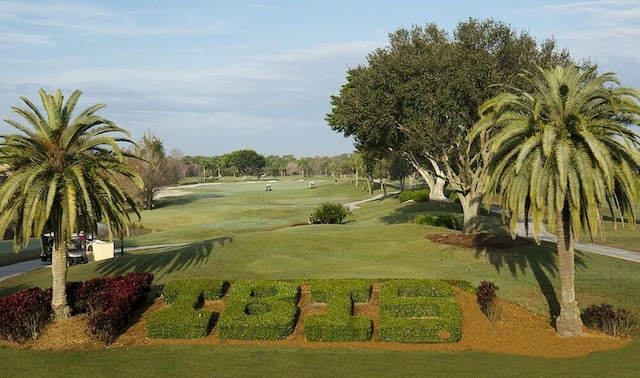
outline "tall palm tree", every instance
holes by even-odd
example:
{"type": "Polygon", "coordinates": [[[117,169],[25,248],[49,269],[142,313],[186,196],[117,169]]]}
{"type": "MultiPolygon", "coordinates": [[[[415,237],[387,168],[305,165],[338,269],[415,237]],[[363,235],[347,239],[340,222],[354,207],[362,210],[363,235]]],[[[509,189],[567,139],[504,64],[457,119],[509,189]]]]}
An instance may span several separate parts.
{"type": "Polygon", "coordinates": [[[557,246],[558,266],[561,284],[561,310],[556,322],[557,332],[563,336],[577,336],[583,331],[574,288],[574,239],[580,239],[580,231],[586,231],[592,239],[597,233],[602,220],[601,206],[608,206],[614,218],[626,219],[634,226],[639,192],[638,169],[640,165],[639,136],[629,128],[640,122],[640,91],[622,87],[613,73],[597,74],[594,68],[582,70],[572,65],[522,73],[529,90],[513,88],[485,102],[479,110],[482,117],[472,131],[470,138],[488,130],[493,135],[489,147],[494,154],[491,161],[488,181],[489,193],[500,198],[502,207],[510,217],[510,228],[514,233],[517,220],[532,216],[534,236],[538,242],[543,222],[547,222],[547,227],[558,236],[557,246]]]}
{"type": "Polygon", "coordinates": [[[126,230],[130,221],[129,212],[139,215],[133,199],[116,184],[115,175],[121,174],[140,184],[139,178],[123,161],[123,154],[118,142],[133,143],[128,139],[129,134],[112,122],[94,114],[107,105],[97,104],[89,107],[72,119],[72,115],[82,91],[75,90],[66,102],[60,89],[50,95],[41,89],[39,93],[44,113],[25,97],[21,97],[27,108],[12,107],[13,111],[21,116],[25,123],[7,119],[5,121],[19,130],[20,134],[0,135],[0,163],[10,165],[12,173],[0,188],[0,235],[10,228],[14,230],[14,249],[18,249],[20,245],[26,246],[31,236],[41,238],[44,232],[52,232],[54,241],[52,260],[53,292],[52,305],[55,319],[62,319],[69,316],[70,310],[65,293],[67,270],[66,243],[70,241],[71,234],[80,230],[94,232],[98,222],[106,224],[111,239],[114,231],[126,230]],[[111,137],[112,132],[122,134],[127,137],[111,137]]]}

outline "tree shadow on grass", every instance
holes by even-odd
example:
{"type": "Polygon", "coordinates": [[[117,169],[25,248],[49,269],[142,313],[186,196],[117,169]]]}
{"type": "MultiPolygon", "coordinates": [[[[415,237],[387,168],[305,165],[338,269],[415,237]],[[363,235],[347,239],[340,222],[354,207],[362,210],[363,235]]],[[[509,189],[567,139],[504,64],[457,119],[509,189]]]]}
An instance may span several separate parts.
{"type": "MultiPolygon", "coordinates": [[[[618,227],[627,227],[629,224],[626,218],[624,219],[619,218],[621,217],[616,217],[616,220],[618,227]]],[[[602,220],[606,222],[612,222],[614,218],[609,215],[602,215],[602,220]]],[[[635,223],[636,225],[640,225],[640,219],[637,219],[635,223]]]]}
{"type": "MultiPolygon", "coordinates": [[[[557,253],[555,244],[544,242],[539,246],[535,245],[532,241],[527,240],[525,244],[518,248],[499,249],[493,248],[488,248],[480,244],[476,247],[475,258],[486,258],[495,268],[498,273],[507,268],[513,277],[517,278],[518,274],[526,275],[529,268],[534,276],[542,293],[547,301],[551,323],[555,326],[555,318],[560,315],[560,307],[558,295],[549,277],[556,279],[558,275],[557,253]]],[[[576,267],[586,267],[583,252],[575,251],[575,261],[576,267]]]]}
{"type": "Polygon", "coordinates": [[[195,202],[202,199],[215,198],[223,197],[223,194],[217,193],[189,193],[184,195],[174,196],[170,196],[164,197],[154,200],[154,209],[183,205],[195,202]]]}
{"type": "Polygon", "coordinates": [[[392,224],[413,223],[416,216],[429,212],[448,213],[461,213],[461,208],[459,203],[433,202],[427,201],[429,202],[398,203],[398,206],[391,214],[381,217],[382,221],[388,224],[392,224]]]}
{"type": "Polygon", "coordinates": [[[216,243],[221,246],[228,242],[233,243],[233,237],[222,237],[195,243],[180,247],[165,247],[165,251],[161,252],[149,253],[149,250],[143,253],[128,253],[113,259],[102,261],[96,270],[103,276],[118,275],[124,274],[131,271],[151,271],[156,275],[155,280],[171,273],[182,271],[195,267],[203,265],[207,263],[216,243]],[[158,272],[162,272],[162,276],[157,276],[158,272]]]}

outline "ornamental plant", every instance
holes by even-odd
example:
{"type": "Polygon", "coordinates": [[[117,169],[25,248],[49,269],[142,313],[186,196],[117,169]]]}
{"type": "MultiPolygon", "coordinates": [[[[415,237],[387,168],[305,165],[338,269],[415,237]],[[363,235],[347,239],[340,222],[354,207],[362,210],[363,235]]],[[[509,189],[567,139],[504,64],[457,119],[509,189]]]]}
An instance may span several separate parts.
{"type": "Polygon", "coordinates": [[[486,315],[488,319],[492,322],[501,318],[500,312],[495,301],[497,297],[497,292],[500,288],[493,283],[486,281],[481,281],[480,285],[477,287],[476,291],[477,301],[479,305],[482,312],[486,315]]]}
{"type": "Polygon", "coordinates": [[[587,327],[601,330],[608,334],[615,336],[629,336],[637,326],[637,319],[628,309],[620,308],[615,309],[612,305],[605,303],[598,305],[592,305],[583,310],[581,317],[583,322],[587,327]]]}
{"type": "Polygon", "coordinates": [[[313,214],[314,223],[327,224],[341,224],[343,221],[350,213],[344,206],[338,203],[323,203],[317,207],[313,214]]]}
{"type": "Polygon", "coordinates": [[[36,339],[51,318],[51,297],[52,293],[51,289],[43,290],[37,287],[22,290],[0,300],[0,337],[9,341],[22,343],[30,339],[36,339]]]}

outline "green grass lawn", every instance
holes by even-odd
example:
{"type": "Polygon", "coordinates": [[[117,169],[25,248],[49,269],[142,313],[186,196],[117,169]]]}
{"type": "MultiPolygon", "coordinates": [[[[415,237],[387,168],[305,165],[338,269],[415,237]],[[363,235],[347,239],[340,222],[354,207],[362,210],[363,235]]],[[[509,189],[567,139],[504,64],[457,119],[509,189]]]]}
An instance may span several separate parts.
{"type": "Polygon", "coordinates": [[[20,248],[18,252],[14,252],[14,248],[13,241],[11,240],[0,241],[0,266],[4,266],[16,263],[40,258],[41,248],[40,242],[36,239],[32,239],[26,248],[20,248]]]}
{"type": "MultiPolygon", "coordinates": [[[[323,202],[348,202],[365,198],[369,194],[345,183],[335,186],[331,180],[314,179],[319,188],[310,191],[307,181],[278,180],[271,183],[273,191],[264,192],[264,183],[228,183],[187,188],[189,195],[161,199],[156,209],[144,212],[142,223],[155,232],[126,240],[129,246],[192,241],[188,246],[140,250],[115,259],[70,267],[68,279],[72,281],[136,271],[151,270],[155,275],[153,294],[169,279],[207,277],[230,279],[353,278],[419,277],[467,279],[475,285],[482,280],[492,281],[500,287],[498,295],[546,316],[557,307],[556,296],[560,295],[554,245],[531,246],[501,251],[483,251],[436,244],[424,238],[430,233],[451,231],[412,224],[413,217],[421,213],[460,211],[456,205],[431,203],[401,204],[393,197],[362,204],[343,225],[303,225],[316,206],[323,202]]],[[[158,346],[73,352],[0,349],[0,360],[9,362],[0,376],[112,376],[116,374],[144,376],[497,376],[633,376],[640,368],[640,340],[621,350],[599,353],[576,359],[537,358],[483,353],[406,352],[339,348],[319,349],[220,345],[216,346],[158,346]]],[[[640,312],[640,265],[603,256],[577,252],[576,291],[581,308],[604,301],[640,312]]],[[[50,270],[42,269],[0,282],[0,297],[30,286],[50,287],[50,270]]],[[[487,229],[500,230],[500,218],[487,215],[484,219],[487,229]]]]}

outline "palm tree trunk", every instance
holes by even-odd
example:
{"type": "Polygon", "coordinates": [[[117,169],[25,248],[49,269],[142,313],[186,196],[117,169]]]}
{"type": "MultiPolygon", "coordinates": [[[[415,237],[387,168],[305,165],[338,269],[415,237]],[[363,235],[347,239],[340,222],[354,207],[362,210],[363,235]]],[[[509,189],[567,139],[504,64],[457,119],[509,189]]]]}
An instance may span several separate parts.
{"type": "Polygon", "coordinates": [[[557,333],[561,336],[579,336],[582,332],[582,323],[579,310],[575,296],[574,278],[575,274],[575,265],[574,258],[573,237],[571,227],[571,220],[568,205],[566,202],[563,211],[557,215],[557,243],[558,265],[561,287],[560,315],[556,320],[556,327],[557,333]]]}
{"type": "Polygon", "coordinates": [[[59,236],[60,232],[56,235],[54,235],[54,248],[52,254],[52,308],[55,320],[60,320],[68,318],[71,314],[71,310],[67,303],[66,290],[66,278],[68,269],[67,262],[66,248],[64,244],[64,238],[59,236]]]}

